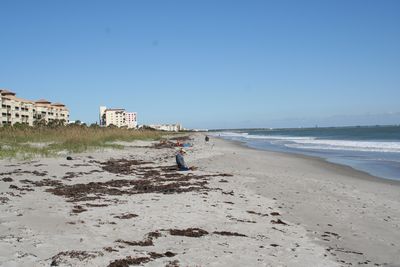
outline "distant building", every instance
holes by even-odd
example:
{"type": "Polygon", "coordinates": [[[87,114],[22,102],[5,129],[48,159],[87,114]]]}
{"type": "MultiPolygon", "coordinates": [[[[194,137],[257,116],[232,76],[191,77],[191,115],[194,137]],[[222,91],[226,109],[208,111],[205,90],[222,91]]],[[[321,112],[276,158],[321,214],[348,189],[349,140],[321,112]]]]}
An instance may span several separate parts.
{"type": "Polygon", "coordinates": [[[68,125],[69,124],[76,124],[81,125],[85,125],[87,124],[83,121],[77,120],[75,121],[69,121],[68,125]]]}
{"type": "Polygon", "coordinates": [[[187,129],[187,130],[195,132],[207,132],[210,130],[206,129],[187,129]]]}
{"type": "Polygon", "coordinates": [[[153,125],[149,125],[147,126],[156,130],[167,131],[174,132],[178,132],[183,130],[183,128],[181,124],[178,123],[174,124],[167,124],[153,125]]]}
{"type": "Polygon", "coordinates": [[[132,128],[136,128],[137,126],[137,113],[135,112],[128,112],[124,110],[126,109],[109,109],[105,106],[101,106],[100,109],[100,126],[108,127],[107,126],[113,125],[120,128],[121,127],[125,127],[130,129],[132,128]]]}
{"type": "Polygon", "coordinates": [[[135,112],[125,112],[125,116],[126,122],[128,128],[136,128],[137,126],[137,113],[135,112]]]}
{"type": "Polygon", "coordinates": [[[16,123],[26,124],[27,125],[32,126],[36,123],[42,123],[47,124],[56,121],[65,125],[69,122],[69,111],[64,104],[58,103],[52,103],[46,100],[42,99],[35,101],[28,100],[16,97],[15,93],[4,89],[0,89],[0,103],[1,107],[0,120],[0,126],[9,125],[13,125],[16,123]]]}

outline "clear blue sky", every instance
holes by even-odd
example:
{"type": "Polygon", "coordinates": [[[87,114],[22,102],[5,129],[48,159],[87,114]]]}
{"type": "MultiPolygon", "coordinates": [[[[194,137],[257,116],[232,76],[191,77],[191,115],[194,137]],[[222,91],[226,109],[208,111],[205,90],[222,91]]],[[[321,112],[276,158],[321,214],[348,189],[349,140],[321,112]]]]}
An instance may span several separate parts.
{"type": "Polygon", "coordinates": [[[139,123],[179,122],[188,127],[209,128],[306,126],[316,124],[358,124],[400,123],[400,1],[338,0],[294,1],[236,1],[210,0],[170,1],[166,0],[152,1],[34,1],[0,0],[0,88],[9,88],[22,97],[30,99],[46,98],[51,101],[61,101],[70,108],[72,118],[90,123],[98,120],[98,106],[121,107],[138,112],[139,123]]]}

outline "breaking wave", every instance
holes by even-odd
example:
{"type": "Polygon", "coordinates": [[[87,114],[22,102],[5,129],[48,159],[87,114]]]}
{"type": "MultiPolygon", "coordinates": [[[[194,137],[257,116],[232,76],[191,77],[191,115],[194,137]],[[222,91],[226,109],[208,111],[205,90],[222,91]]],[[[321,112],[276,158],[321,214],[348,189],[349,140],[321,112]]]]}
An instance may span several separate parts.
{"type": "Polygon", "coordinates": [[[219,136],[231,139],[240,140],[263,140],[268,141],[273,144],[279,144],[290,148],[324,150],[341,150],[352,151],[375,152],[383,152],[400,153],[400,142],[382,141],[362,141],[346,140],[324,139],[318,139],[315,137],[304,137],[272,135],[253,135],[246,133],[223,132],[218,134],[219,136]]]}

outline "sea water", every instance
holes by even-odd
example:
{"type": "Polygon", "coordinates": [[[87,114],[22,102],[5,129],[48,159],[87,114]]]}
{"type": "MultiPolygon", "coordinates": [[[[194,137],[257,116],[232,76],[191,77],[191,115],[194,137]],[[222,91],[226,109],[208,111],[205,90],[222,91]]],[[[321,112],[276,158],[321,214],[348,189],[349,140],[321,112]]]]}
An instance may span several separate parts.
{"type": "Polygon", "coordinates": [[[395,180],[400,180],[400,126],[375,126],[372,127],[308,128],[284,129],[244,129],[219,131],[214,134],[227,139],[232,140],[240,141],[253,148],[274,151],[296,153],[323,158],[331,162],[347,165],[359,170],[367,172],[378,177],[395,180]]]}

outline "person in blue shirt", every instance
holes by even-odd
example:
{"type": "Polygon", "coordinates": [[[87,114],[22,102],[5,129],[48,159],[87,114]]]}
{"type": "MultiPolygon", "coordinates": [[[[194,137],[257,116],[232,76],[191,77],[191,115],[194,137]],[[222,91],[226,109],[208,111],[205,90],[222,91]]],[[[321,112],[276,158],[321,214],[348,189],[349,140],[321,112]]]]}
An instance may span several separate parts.
{"type": "Polygon", "coordinates": [[[179,171],[188,171],[192,169],[186,165],[183,155],[187,152],[183,149],[180,149],[178,153],[176,155],[176,162],[178,166],[179,171]]]}

